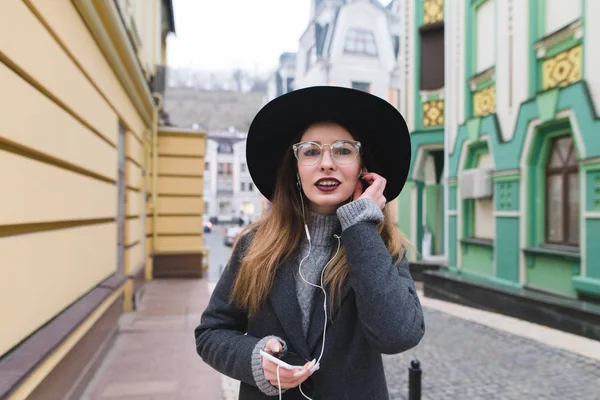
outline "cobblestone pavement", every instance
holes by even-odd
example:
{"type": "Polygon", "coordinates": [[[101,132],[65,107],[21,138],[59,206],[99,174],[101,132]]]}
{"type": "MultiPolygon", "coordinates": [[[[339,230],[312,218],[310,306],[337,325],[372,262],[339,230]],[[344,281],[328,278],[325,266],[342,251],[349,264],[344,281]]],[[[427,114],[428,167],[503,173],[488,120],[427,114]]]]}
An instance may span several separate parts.
{"type": "Polygon", "coordinates": [[[411,360],[417,359],[421,362],[422,374],[422,400],[496,400],[528,399],[535,400],[600,400],[600,362],[557,349],[535,341],[507,333],[424,307],[426,322],[426,335],[417,347],[399,355],[384,356],[390,399],[408,399],[408,369],[411,360]]]}

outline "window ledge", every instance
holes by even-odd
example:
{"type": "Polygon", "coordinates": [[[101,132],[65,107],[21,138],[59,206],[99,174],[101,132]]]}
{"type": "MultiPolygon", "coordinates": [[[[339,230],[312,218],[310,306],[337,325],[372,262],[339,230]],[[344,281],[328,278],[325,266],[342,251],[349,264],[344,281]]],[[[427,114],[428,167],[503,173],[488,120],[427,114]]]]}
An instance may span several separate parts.
{"type": "Polygon", "coordinates": [[[569,40],[570,38],[579,39],[583,36],[583,25],[581,19],[579,19],[552,33],[542,38],[535,43],[534,47],[538,58],[544,57],[548,49],[562,42],[569,40]]]}
{"type": "Polygon", "coordinates": [[[580,253],[578,248],[569,249],[562,247],[547,246],[541,245],[543,246],[523,248],[523,252],[527,255],[542,255],[551,256],[568,260],[580,260],[580,253]]]}
{"type": "Polygon", "coordinates": [[[494,242],[492,239],[488,239],[478,238],[473,237],[471,238],[463,238],[459,241],[464,245],[476,245],[484,247],[493,248],[494,246],[494,242]]]}
{"type": "Polygon", "coordinates": [[[483,88],[482,84],[486,82],[493,82],[495,78],[495,65],[489,68],[474,75],[469,78],[469,84],[472,91],[483,88]]]}
{"type": "Polygon", "coordinates": [[[432,90],[420,90],[421,101],[424,102],[431,100],[444,100],[444,87],[441,88],[432,90]]]}

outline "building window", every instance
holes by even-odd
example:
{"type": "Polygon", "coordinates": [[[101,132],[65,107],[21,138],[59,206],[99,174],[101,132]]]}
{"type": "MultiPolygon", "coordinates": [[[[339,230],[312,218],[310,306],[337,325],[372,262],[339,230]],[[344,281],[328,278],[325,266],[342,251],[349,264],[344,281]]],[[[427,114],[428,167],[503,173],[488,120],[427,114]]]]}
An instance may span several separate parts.
{"type": "Polygon", "coordinates": [[[209,171],[210,162],[209,164],[209,162],[205,162],[205,171],[209,171]]]}
{"type": "Polygon", "coordinates": [[[247,167],[246,163],[241,163],[240,167],[241,171],[241,172],[245,172],[247,171],[247,167]]]}
{"type": "Polygon", "coordinates": [[[243,193],[246,189],[246,184],[245,182],[241,182],[241,186],[240,189],[243,193]]]}
{"type": "Polygon", "coordinates": [[[289,76],[286,80],[285,94],[286,93],[287,93],[294,90],[294,78],[290,77],[289,76]]]}
{"type": "Polygon", "coordinates": [[[549,35],[563,28],[569,24],[577,20],[581,17],[581,2],[566,2],[563,0],[545,0],[545,12],[544,35],[549,35]]]}
{"type": "Polygon", "coordinates": [[[223,154],[232,154],[233,152],[233,147],[231,142],[227,141],[222,141],[218,143],[217,152],[223,154]]]}
{"type": "Polygon", "coordinates": [[[248,183],[248,191],[252,192],[253,190],[253,183],[248,183]]]}
{"type": "Polygon", "coordinates": [[[230,202],[226,201],[222,201],[220,202],[219,203],[219,214],[223,215],[227,215],[231,213],[231,206],[230,202]]]}
{"type": "Polygon", "coordinates": [[[223,175],[224,171],[224,163],[220,162],[218,164],[218,175],[223,175]]]}
{"type": "Polygon", "coordinates": [[[444,87],[444,25],[442,23],[438,25],[424,26],[420,28],[421,49],[420,50],[420,90],[436,90],[444,87]]]}
{"type": "Polygon", "coordinates": [[[546,169],[546,243],[553,244],[579,246],[579,178],[577,158],[571,135],[555,138],[552,142],[546,169]]]}
{"type": "Polygon", "coordinates": [[[354,28],[350,28],[347,33],[344,49],[344,53],[361,54],[371,56],[377,56],[377,48],[374,34],[372,31],[368,30],[354,28]]]}
{"type": "MultiPolygon", "coordinates": [[[[463,237],[489,240],[493,240],[495,236],[494,197],[493,194],[488,197],[471,198],[465,201],[464,206],[465,228],[463,237]]],[[[492,155],[486,143],[472,144],[465,164],[466,169],[471,169],[473,168],[487,170],[494,170],[494,163],[492,155]]]]}
{"type": "Polygon", "coordinates": [[[317,60],[316,48],[315,44],[309,48],[309,49],[306,54],[306,71],[310,70],[311,67],[315,64],[317,60]]]}
{"type": "Polygon", "coordinates": [[[496,27],[495,0],[487,0],[476,8],[475,35],[473,39],[475,41],[476,57],[473,61],[475,64],[475,69],[474,73],[480,73],[494,66],[495,62],[496,27]]]}
{"type": "Polygon", "coordinates": [[[370,83],[366,82],[362,82],[352,81],[351,83],[351,87],[354,89],[360,90],[366,92],[370,92],[370,83]]]}

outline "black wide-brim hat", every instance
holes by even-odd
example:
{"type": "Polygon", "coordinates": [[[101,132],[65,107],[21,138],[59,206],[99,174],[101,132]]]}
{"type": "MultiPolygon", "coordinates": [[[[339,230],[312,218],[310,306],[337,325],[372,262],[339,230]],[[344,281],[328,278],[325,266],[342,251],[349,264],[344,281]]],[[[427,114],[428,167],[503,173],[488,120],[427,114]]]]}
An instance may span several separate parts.
{"type": "Polygon", "coordinates": [[[266,104],[255,116],[248,131],[246,147],[246,156],[249,173],[257,188],[267,199],[272,200],[277,176],[285,152],[291,149],[294,139],[314,123],[327,121],[336,123],[345,128],[354,138],[362,143],[362,160],[368,171],[377,173],[385,178],[387,182],[384,195],[388,202],[396,198],[400,193],[406,181],[410,166],[411,156],[410,136],[406,122],[397,109],[384,99],[360,90],[333,86],[314,86],[293,91],[278,97],[266,104]]]}

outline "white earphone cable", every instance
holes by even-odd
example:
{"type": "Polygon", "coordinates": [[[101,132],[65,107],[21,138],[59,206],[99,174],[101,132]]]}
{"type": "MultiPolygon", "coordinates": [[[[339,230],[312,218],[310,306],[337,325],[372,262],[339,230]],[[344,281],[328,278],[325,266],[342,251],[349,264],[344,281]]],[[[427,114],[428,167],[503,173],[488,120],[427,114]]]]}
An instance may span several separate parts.
{"type": "MultiPolygon", "coordinates": [[[[324,353],[327,325],[327,294],[323,284],[324,272],[331,262],[337,255],[340,249],[341,242],[340,240],[340,236],[336,234],[334,236],[338,242],[336,251],[332,258],[327,263],[322,270],[320,280],[321,285],[314,284],[306,280],[302,273],[302,269],[301,268],[304,261],[310,256],[312,245],[308,227],[306,223],[306,219],[303,198],[301,191],[300,190],[300,195],[302,207],[303,219],[305,231],[308,241],[309,247],[307,255],[300,261],[298,269],[301,279],[306,283],[316,288],[320,288],[322,290],[324,297],[324,303],[323,308],[325,316],[324,321],[323,336],[322,349],[316,364],[319,364],[324,353]]],[[[299,388],[301,393],[307,400],[313,400],[303,392],[300,383],[299,388]]],[[[278,381],[280,400],[281,398],[281,390],[279,380],[279,366],[278,369],[278,381]]]]}
{"type": "Polygon", "coordinates": [[[277,365],[277,369],[276,371],[277,375],[277,379],[279,394],[279,399],[281,400],[282,398],[281,384],[280,379],[280,375],[279,371],[280,369],[280,365],[277,365]]]}

